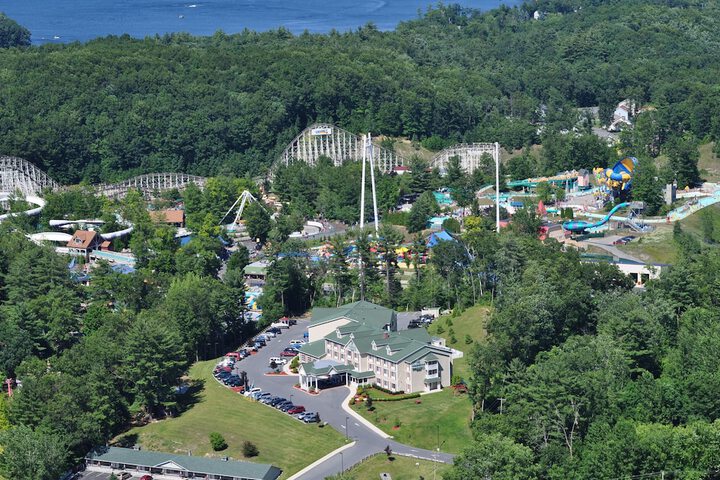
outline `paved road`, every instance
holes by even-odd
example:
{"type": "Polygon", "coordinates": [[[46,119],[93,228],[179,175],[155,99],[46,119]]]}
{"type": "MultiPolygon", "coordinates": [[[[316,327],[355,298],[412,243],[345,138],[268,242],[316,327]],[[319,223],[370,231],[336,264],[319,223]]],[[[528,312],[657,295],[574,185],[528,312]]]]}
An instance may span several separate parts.
{"type": "MultiPolygon", "coordinates": [[[[342,409],[341,404],[350,393],[350,389],[343,386],[324,390],[318,395],[312,395],[293,387],[298,381],[297,376],[271,376],[265,375],[269,370],[269,358],[278,355],[288,344],[290,340],[301,338],[310,320],[300,318],[297,325],[284,329],[282,334],[273,339],[256,354],[249,357],[236,364],[236,371],[246,371],[250,383],[271,393],[288,399],[297,405],[303,405],[307,411],[317,411],[322,421],[326,422],[349,439],[356,442],[354,446],[330,458],[303,476],[298,480],[318,480],[340,472],[343,465],[346,470],[370,455],[382,452],[388,444],[394,453],[448,463],[452,463],[453,455],[415,448],[384,438],[349,415],[342,409]]],[[[257,408],[274,408],[259,403],[257,408]]]]}

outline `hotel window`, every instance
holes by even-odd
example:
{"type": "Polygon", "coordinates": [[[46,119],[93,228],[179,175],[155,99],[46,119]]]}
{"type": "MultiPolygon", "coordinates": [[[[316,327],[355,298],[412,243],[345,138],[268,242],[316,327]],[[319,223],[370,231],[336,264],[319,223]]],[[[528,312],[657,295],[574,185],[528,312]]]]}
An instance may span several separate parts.
{"type": "Polygon", "coordinates": [[[391,389],[394,390],[396,389],[396,385],[395,383],[391,383],[391,389]]]}
{"type": "Polygon", "coordinates": [[[387,376],[388,373],[387,368],[383,368],[383,375],[386,376],[387,376]]]}

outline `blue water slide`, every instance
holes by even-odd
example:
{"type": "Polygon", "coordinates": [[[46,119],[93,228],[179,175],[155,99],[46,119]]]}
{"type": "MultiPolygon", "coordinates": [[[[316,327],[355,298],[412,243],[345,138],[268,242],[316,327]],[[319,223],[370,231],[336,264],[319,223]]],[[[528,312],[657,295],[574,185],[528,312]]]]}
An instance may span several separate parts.
{"type": "Polygon", "coordinates": [[[589,229],[601,226],[608,222],[615,213],[619,210],[631,206],[630,202],[624,202],[617,205],[602,219],[596,222],[578,221],[567,221],[562,224],[562,229],[575,233],[582,233],[589,229]]]}

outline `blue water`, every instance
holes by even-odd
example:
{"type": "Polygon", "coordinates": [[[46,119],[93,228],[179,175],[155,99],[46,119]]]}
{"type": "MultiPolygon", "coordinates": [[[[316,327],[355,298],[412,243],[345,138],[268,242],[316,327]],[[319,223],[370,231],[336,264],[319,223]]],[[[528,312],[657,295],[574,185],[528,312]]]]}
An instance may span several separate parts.
{"type": "MultiPolygon", "coordinates": [[[[313,33],[325,33],[331,30],[346,31],[373,21],[380,30],[391,30],[401,21],[416,18],[419,10],[425,10],[435,0],[190,0],[186,1],[168,0],[0,0],[0,10],[32,31],[33,43],[85,41],[110,34],[119,35],[126,33],[134,37],[140,37],[171,32],[188,32],[195,35],[211,35],[220,28],[227,33],[239,32],[246,28],[259,31],[264,31],[282,26],[297,34],[307,30],[313,33]]],[[[505,4],[510,6],[519,4],[521,0],[456,0],[464,6],[486,10],[505,4]]]]}

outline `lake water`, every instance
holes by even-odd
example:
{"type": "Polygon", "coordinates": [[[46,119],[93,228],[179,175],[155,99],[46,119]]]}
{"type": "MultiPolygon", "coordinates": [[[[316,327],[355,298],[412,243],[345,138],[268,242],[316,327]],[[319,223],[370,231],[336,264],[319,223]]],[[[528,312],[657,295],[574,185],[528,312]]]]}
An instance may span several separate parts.
{"type": "MultiPolygon", "coordinates": [[[[219,29],[231,34],[246,29],[264,31],[282,26],[297,34],[305,30],[315,33],[325,33],[334,28],[343,32],[373,21],[382,31],[392,29],[401,21],[417,17],[419,9],[424,10],[435,1],[421,0],[190,0],[186,2],[174,0],[0,0],[0,10],[29,29],[34,43],[84,41],[111,34],[120,35],[126,33],[136,37],[182,31],[197,35],[210,35],[219,29]]],[[[512,5],[519,4],[521,0],[457,0],[464,6],[488,10],[501,4],[512,5]]]]}

